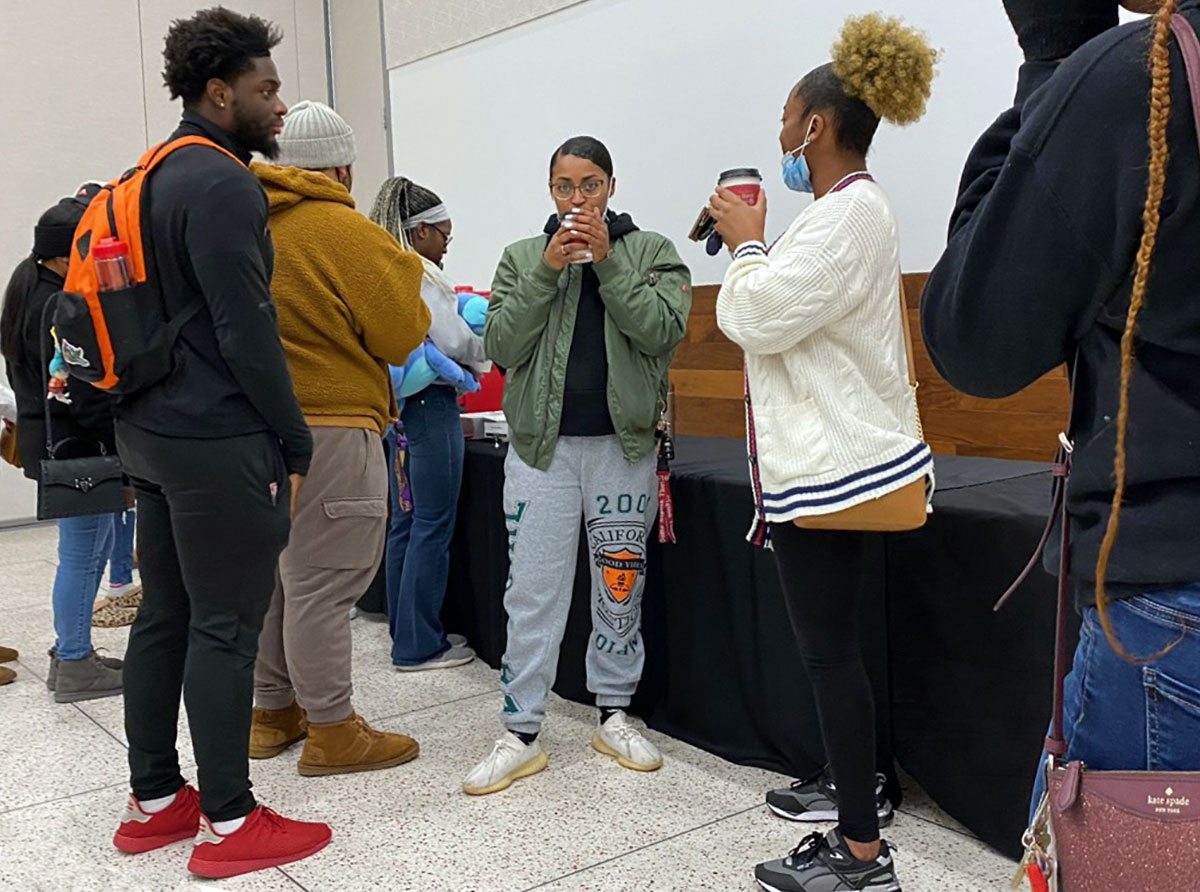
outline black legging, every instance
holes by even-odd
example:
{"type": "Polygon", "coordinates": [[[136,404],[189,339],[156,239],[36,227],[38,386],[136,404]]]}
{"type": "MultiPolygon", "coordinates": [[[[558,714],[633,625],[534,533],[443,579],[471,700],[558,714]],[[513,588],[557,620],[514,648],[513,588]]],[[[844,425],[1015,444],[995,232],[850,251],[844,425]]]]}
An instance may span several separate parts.
{"type": "Polygon", "coordinates": [[[873,693],[863,660],[857,617],[857,590],[866,542],[866,533],[803,530],[790,523],[772,525],[772,539],[788,612],[814,692],[826,753],[838,792],[840,833],[852,841],[868,843],[880,838],[876,799],[876,721],[873,693]],[[818,585],[807,584],[812,579],[831,581],[818,585]]]}

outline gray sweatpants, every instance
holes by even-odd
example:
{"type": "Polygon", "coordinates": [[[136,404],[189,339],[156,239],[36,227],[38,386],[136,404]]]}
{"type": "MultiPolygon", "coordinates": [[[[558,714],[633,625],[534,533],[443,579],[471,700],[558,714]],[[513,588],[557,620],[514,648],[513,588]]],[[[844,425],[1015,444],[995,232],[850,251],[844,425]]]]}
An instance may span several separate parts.
{"type": "Polygon", "coordinates": [[[634,465],[626,460],[617,437],[560,437],[550,469],[544,472],[528,467],[511,448],[506,461],[504,499],[509,538],[510,570],[504,601],[508,617],[508,642],[500,676],[504,694],[503,725],[513,732],[536,733],[545,717],[548,696],[555,677],[561,643],[569,613],[575,574],[581,518],[585,521],[591,574],[592,634],[586,658],[588,687],[601,707],[626,708],[642,676],[644,649],[640,633],[642,597],[645,583],[647,539],[657,511],[656,458],[652,455],[634,465]]]}

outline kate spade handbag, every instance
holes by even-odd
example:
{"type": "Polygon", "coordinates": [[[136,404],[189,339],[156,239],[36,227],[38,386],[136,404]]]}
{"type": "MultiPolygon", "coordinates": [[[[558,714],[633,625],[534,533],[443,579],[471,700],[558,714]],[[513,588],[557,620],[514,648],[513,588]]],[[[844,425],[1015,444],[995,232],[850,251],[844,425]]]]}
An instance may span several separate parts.
{"type": "MultiPolygon", "coordinates": [[[[1065,433],[1054,462],[1053,509],[1033,560],[997,605],[997,610],[1036,565],[1058,519],[1061,542],[1058,589],[1053,722],[1046,746],[1047,795],[1025,837],[1026,852],[1013,887],[1028,873],[1032,887],[1066,892],[1164,892],[1170,890],[1200,888],[1197,861],[1200,850],[1200,772],[1092,770],[1079,761],[1064,761],[1069,747],[1064,735],[1064,687],[1070,661],[1067,633],[1072,598],[1069,576],[1069,520],[1066,497],[1073,445],[1065,433]]],[[[1200,41],[1188,20],[1175,14],[1170,25],[1183,53],[1200,141],[1200,41]]]]}
{"type": "MultiPolygon", "coordinates": [[[[796,526],[807,529],[888,532],[910,531],[923,527],[928,516],[927,479],[922,477],[899,489],[875,499],[832,513],[795,518],[793,522],[796,526]]],[[[910,387],[913,393],[913,407],[918,435],[923,440],[924,434],[916,399],[918,383],[913,352],[911,331],[904,288],[901,279],[900,292],[900,307],[910,387]]]]}
{"type": "MultiPolygon", "coordinates": [[[[38,520],[45,520],[120,512],[128,507],[122,466],[118,455],[109,455],[103,443],[85,438],[71,437],[57,442],[53,440],[50,406],[48,397],[43,406],[46,432],[46,458],[39,463],[37,514],[38,520]]],[[[41,369],[48,369],[49,362],[43,341],[41,369]]],[[[48,322],[48,310],[55,304],[53,300],[47,302],[43,317],[43,327],[48,322]]]]}
{"type": "Polygon", "coordinates": [[[1046,746],[1047,793],[1024,840],[1026,851],[1012,888],[1028,875],[1034,890],[1047,889],[1062,892],[1151,892],[1197,888],[1196,852],[1200,852],[1200,772],[1130,771],[1095,771],[1078,761],[1064,762],[1068,747],[1064,734],[1064,686],[1070,666],[1068,631],[1072,601],[1069,568],[1070,529],[1066,495],[1073,446],[1064,433],[1053,467],[1054,481],[1050,519],[1033,560],[997,605],[997,610],[1037,565],[1057,519],[1061,544],[1058,586],[1053,722],[1046,746]]]}

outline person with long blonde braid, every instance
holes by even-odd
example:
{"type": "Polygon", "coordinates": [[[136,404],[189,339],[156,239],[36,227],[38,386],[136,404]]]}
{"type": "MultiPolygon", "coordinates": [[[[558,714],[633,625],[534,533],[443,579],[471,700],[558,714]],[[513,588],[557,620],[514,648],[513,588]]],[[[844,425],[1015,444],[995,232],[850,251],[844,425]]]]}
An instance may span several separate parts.
{"type": "MultiPolygon", "coordinates": [[[[967,164],[946,250],[922,300],[924,336],[939,369],[956,387],[986,398],[1009,395],[1066,361],[1073,372],[1073,469],[1068,488],[1071,579],[1083,620],[1081,639],[1064,693],[1067,758],[1101,770],[1200,770],[1200,326],[1200,144],[1181,49],[1172,34],[1173,15],[1200,30],[1200,0],[1122,0],[1122,6],[1154,17],[1117,28],[1116,0],[1073,0],[1051,6],[1031,0],[1005,0],[1026,56],[1015,105],[980,140],[967,164]]],[[[1045,787],[1039,770],[1032,803],[1035,808],[1045,787]]]]}

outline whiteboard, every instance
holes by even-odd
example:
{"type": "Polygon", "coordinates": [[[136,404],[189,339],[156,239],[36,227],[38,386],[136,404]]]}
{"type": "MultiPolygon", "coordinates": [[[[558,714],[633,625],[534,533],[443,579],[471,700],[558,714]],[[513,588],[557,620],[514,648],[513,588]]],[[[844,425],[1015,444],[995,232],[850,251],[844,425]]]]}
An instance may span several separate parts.
{"type": "MultiPolygon", "coordinates": [[[[844,0],[815,3],[778,0],[593,0],[389,72],[395,170],[434,190],[447,202],[454,220],[454,243],[446,259],[447,270],[462,284],[487,285],[504,245],[540,231],[553,208],[547,190],[548,156],[565,138],[585,132],[603,140],[613,153],[618,190],[611,206],[631,213],[640,226],[672,237],[699,284],[720,282],[728,257],[710,258],[685,236],[723,168],[751,165],[763,170],[769,201],[768,237],[781,232],[810,199],[786,191],[779,178],[779,116],[790,87],[811,69],[826,62],[845,16],[877,7],[844,0]]],[[[964,160],[978,135],[1011,103],[1021,56],[1000,0],[888,0],[887,11],[922,29],[943,53],[927,117],[907,130],[882,125],[869,163],[893,200],[901,226],[905,270],[929,270],[940,253],[964,160]]]]}

